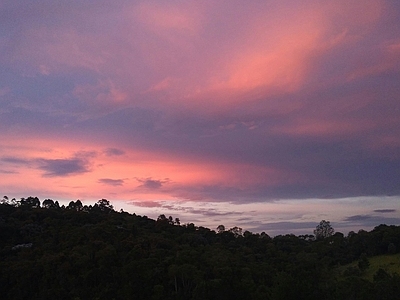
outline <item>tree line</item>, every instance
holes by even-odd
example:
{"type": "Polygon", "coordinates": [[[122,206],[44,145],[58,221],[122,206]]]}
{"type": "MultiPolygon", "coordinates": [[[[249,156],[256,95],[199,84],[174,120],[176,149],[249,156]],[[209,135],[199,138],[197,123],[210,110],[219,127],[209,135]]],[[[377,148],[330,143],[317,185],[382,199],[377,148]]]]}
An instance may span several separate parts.
{"type": "Polygon", "coordinates": [[[3,198],[0,202],[2,204],[16,207],[27,208],[40,208],[40,207],[48,209],[64,209],[80,211],[87,212],[101,210],[101,211],[110,212],[114,210],[110,202],[106,199],[102,199],[98,201],[93,205],[84,205],[79,199],[75,201],[70,201],[68,206],[62,205],[60,206],[59,202],[51,199],[45,199],[41,205],[39,198],[30,196],[26,198],[21,198],[18,200],[15,198],[9,199],[9,196],[3,196],[3,198]]]}
{"type": "Polygon", "coordinates": [[[397,299],[400,291],[400,276],[382,269],[378,270],[371,281],[362,276],[369,267],[369,259],[379,255],[399,255],[400,243],[400,226],[380,224],[371,231],[351,232],[346,236],[339,232],[335,232],[328,221],[321,221],[312,235],[298,235],[288,234],[271,237],[266,233],[254,233],[235,227],[227,229],[222,224],[214,230],[191,223],[181,224],[180,219],[161,215],[156,220],[122,211],[116,212],[108,200],[102,199],[89,206],[84,205],[78,200],[70,202],[68,206],[60,206],[57,201],[47,199],[42,202],[35,196],[17,200],[4,197],[0,205],[0,293],[3,299],[319,299],[397,299]]]}

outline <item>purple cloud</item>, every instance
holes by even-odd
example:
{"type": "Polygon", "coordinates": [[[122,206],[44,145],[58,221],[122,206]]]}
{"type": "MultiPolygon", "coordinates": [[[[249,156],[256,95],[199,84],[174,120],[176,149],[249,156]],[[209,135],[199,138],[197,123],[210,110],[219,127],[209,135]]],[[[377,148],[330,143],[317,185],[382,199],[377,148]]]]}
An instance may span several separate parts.
{"type": "Polygon", "coordinates": [[[398,211],[395,209],[377,209],[375,210],[374,211],[374,212],[381,213],[390,213],[398,211]]]}
{"type": "Polygon", "coordinates": [[[318,223],[312,222],[303,222],[299,221],[297,222],[293,221],[293,222],[289,221],[275,222],[266,223],[257,221],[259,222],[249,222],[245,223],[249,231],[254,232],[265,232],[269,235],[274,236],[282,234],[286,234],[291,233],[296,234],[303,233],[313,234],[313,231],[318,223]]]}
{"type": "Polygon", "coordinates": [[[122,186],[124,184],[124,180],[122,179],[114,179],[106,178],[102,178],[98,180],[98,182],[106,185],[115,186],[122,186]]]}
{"type": "Polygon", "coordinates": [[[355,215],[353,216],[347,217],[342,221],[346,222],[343,224],[349,223],[349,225],[360,224],[367,227],[372,227],[376,226],[380,224],[396,224],[394,225],[400,224],[400,218],[394,217],[385,217],[370,215],[355,215]]]}
{"type": "Polygon", "coordinates": [[[156,180],[151,178],[136,178],[137,181],[141,183],[140,188],[144,188],[146,189],[153,190],[160,189],[164,184],[169,182],[169,179],[160,180],[156,180]]]}
{"type": "Polygon", "coordinates": [[[164,204],[161,203],[156,201],[132,201],[128,203],[135,206],[151,208],[161,207],[164,207],[164,204]]]}
{"type": "Polygon", "coordinates": [[[112,148],[108,148],[103,152],[105,152],[107,156],[120,156],[125,154],[125,151],[121,150],[122,149],[112,148]]]}
{"type": "Polygon", "coordinates": [[[88,163],[85,159],[77,158],[72,158],[70,159],[38,159],[35,161],[39,164],[39,169],[45,171],[44,176],[47,177],[56,177],[61,176],[59,177],[75,175],[84,173],[89,172],[88,163]]]}
{"type": "Polygon", "coordinates": [[[346,217],[344,221],[350,222],[359,221],[364,221],[373,217],[369,215],[355,215],[353,216],[346,217]]]}
{"type": "Polygon", "coordinates": [[[0,169],[0,173],[5,174],[17,174],[19,173],[15,171],[5,170],[0,169]]]}
{"type": "Polygon", "coordinates": [[[2,157],[1,160],[2,161],[6,163],[14,164],[19,165],[26,165],[30,163],[30,161],[26,159],[17,157],[2,157]]]}

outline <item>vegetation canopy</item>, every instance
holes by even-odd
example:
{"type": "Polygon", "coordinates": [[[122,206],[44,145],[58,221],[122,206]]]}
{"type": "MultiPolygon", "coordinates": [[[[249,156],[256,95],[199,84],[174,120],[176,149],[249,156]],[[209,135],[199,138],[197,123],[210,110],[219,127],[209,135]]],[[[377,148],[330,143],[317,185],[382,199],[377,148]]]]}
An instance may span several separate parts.
{"type": "Polygon", "coordinates": [[[346,236],[333,230],[328,221],[323,221],[316,227],[315,235],[282,235],[271,237],[266,233],[252,233],[239,227],[227,229],[222,225],[213,230],[190,223],[182,224],[179,219],[160,215],[156,221],[147,217],[115,210],[108,200],[102,199],[93,205],[85,206],[79,200],[71,201],[68,206],[60,206],[57,201],[45,199],[42,204],[36,196],[17,200],[4,197],[0,205],[0,294],[3,299],[223,299],[397,299],[400,292],[400,226],[379,225],[369,232],[361,231],[346,236]]]}

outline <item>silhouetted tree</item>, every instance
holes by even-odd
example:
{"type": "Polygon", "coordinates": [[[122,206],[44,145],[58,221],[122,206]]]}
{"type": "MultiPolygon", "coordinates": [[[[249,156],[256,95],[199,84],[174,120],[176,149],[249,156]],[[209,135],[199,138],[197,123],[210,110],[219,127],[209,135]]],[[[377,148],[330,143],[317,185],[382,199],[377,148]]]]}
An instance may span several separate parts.
{"type": "Polygon", "coordinates": [[[96,210],[98,209],[99,210],[103,212],[109,212],[113,211],[113,207],[108,200],[104,199],[100,199],[102,200],[98,200],[96,204],[94,205],[93,209],[96,210]]]}
{"type": "Polygon", "coordinates": [[[75,210],[75,202],[74,201],[70,201],[67,207],[67,209],[74,210],[75,210]]]}
{"type": "Polygon", "coordinates": [[[234,227],[230,229],[229,228],[229,232],[233,233],[233,234],[235,238],[243,236],[242,229],[242,228],[236,226],[234,227]]]}
{"type": "Polygon", "coordinates": [[[314,231],[314,232],[316,239],[322,239],[330,237],[334,234],[334,230],[329,221],[322,220],[319,224],[314,231]]]}
{"type": "Polygon", "coordinates": [[[58,202],[56,200],[57,204],[51,199],[45,199],[42,203],[42,207],[48,209],[53,208],[58,208],[60,206],[58,204],[58,207],[57,206],[58,202]]]}
{"type": "Polygon", "coordinates": [[[221,233],[225,231],[225,226],[223,225],[218,225],[217,228],[217,233],[221,233]]]}
{"type": "Polygon", "coordinates": [[[168,222],[168,221],[165,215],[163,214],[159,215],[157,218],[157,222],[168,222]]]}
{"type": "Polygon", "coordinates": [[[40,206],[40,201],[38,197],[33,197],[32,196],[25,198],[21,198],[20,202],[20,206],[30,208],[39,208],[40,206]]]}
{"type": "Polygon", "coordinates": [[[82,203],[79,199],[75,201],[75,208],[77,211],[81,211],[83,207],[83,204],[82,203]]]}

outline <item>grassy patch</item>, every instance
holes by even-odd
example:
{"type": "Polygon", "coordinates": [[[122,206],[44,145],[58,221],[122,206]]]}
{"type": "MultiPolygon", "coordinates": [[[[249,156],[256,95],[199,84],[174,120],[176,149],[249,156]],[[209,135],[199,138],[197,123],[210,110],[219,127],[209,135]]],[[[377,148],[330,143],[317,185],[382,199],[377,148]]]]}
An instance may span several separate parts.
{"type": "MultiPolygon", "coordinates": [[[[373,282],[373,276],[380,268],[386,271],[387,273],[392,274],[396,273],[400,275],[400,253],[392,255],[384,255],[369,257],[368,260],[370,264],[368,268],[362,273],[360,271],[360,277],[373,282]]],[[[339,276],[341,277],[345,276],[346,272],[351,269],[354,270],[358,270],[358,261],[355,261],[349,264],[339,267],[337,271],[339,276]]]]}
{"type": "Polygon", "coordinates": [[[400,252],[399,254],[391,255],[383,255],[369,258],[370,265],[363,275],[364,278],[372,281],[373,280],[373,276],[378,270],[380,268],[384,269],[387,273],[392,274],[396,273],[400,275],[400,252]]]}

